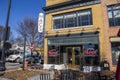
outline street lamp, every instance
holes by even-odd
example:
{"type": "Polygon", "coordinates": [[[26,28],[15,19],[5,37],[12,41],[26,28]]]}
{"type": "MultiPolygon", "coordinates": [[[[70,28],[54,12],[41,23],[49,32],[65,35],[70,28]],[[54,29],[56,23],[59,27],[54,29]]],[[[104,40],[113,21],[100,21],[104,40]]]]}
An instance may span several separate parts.
{"type": "Polygon", "coordinates": [[[7,32],[9,28],[8,25],[10,12],[11,4],[11,0],[7,0],[9,1],[8,4],[8,8],[6,20],[5,30],[3,40],[3,46],[1,59],[1,63],[0,63],[3,70],[5,70],[5,44],[8,39],[9,36],[8,36],[7,32]]]}

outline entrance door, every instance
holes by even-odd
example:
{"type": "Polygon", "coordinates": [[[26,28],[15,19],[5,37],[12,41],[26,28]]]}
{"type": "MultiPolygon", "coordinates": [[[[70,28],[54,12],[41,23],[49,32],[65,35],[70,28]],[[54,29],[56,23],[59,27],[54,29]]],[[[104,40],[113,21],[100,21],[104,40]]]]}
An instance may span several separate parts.
{"type": "Polygon", "coordinates": [[[81,57],[80,54],[80,47],[68,47],[66,48],[67,54],[66,58],[67,56],[66,60],[67,58],[67,62],[68,68],[73,68],[80,69],[81,64],[80,66],[81,63],[80,62],[81,59],[79,58],[81,57]]]}

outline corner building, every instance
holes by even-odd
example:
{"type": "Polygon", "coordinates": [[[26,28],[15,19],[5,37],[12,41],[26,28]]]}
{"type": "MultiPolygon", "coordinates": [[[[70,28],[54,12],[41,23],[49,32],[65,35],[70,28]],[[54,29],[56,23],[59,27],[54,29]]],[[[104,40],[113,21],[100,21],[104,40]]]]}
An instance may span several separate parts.
{"type": "Polygon", "coordinates": [[[120,13],[119,15],[120,6],[119,2],[116,0],[46,0],[46,6],[43,8],[46,13],[45,31],[44,46],[44,63],[47,64],[66,64],[68,68],[72,68],[84,70],[88,70],[92,71],[96,67],[97,70],[100,66],[101,62],[103,59],[107,59],[110,65],[110,70],[111,70],[115,71],[117,63],[119,52],[120,54],[120,38],[116,36],[120,26],[120,13]]]}

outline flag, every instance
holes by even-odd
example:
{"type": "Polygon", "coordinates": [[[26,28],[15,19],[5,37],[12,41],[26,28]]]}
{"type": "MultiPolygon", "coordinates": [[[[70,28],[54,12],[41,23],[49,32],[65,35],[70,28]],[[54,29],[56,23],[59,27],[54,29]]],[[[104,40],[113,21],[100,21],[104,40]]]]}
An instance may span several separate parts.
{"type": "Polygon", "coordinates": [[[116,80],[120,80],[120,54],[119,56],[117,65],[116,72],[116,80]]]}
{"type": "Polygon", "coordinates": [[[120,37],[120,28],[117,34],[118,37],[120,37]]]}

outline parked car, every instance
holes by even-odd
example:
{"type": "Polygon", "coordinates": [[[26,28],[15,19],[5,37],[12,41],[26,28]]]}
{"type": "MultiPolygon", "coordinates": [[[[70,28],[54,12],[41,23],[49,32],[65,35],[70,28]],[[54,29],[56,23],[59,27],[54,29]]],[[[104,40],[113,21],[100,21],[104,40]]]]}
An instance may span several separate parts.
{"type": "MultiPolygon", "coordinates": [[[[32,59],[31,61],[31,54],[25,54],[25,61],[27,61],[29,65],[30,64],[32,60],[32,63],[40,63],[40,59],[38,55],[37,54],[33,54],[32,59]]],[[[23,63],[23,58],[24,57],[20,58],[19,63],[23,63]]]]}
{"type": "Polygon", "coordinates": [[[22,52],[18,52],[16,53],[8,56],[10,57],[6,58],[6,61],[15,62],[19,62],[20,58],[24,57],[23,56],[23,53],[22,52]]]}

